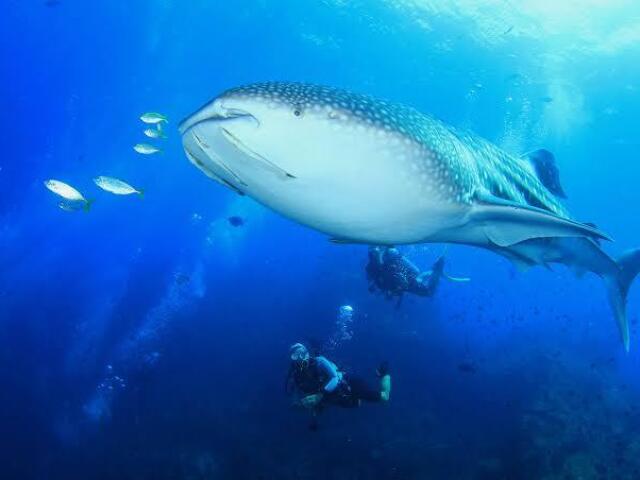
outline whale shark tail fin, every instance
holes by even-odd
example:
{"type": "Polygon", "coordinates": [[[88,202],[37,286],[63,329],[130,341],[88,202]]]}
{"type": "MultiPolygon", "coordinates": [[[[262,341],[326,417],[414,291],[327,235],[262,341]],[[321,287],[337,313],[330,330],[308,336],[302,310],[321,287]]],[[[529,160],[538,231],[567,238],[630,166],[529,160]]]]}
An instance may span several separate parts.
{"type": "Polygon", "coordinates": [[[624,345],[626,351],[629,351],[629,329],[626,309],[627,301],[627,296],[631,285],[640,271],[640,249],[634,249],[625,253],[617,259],[618,271],[614,274],[604,276],[605,283],[609,294],[609,300],[615,316],[624,345]]]}

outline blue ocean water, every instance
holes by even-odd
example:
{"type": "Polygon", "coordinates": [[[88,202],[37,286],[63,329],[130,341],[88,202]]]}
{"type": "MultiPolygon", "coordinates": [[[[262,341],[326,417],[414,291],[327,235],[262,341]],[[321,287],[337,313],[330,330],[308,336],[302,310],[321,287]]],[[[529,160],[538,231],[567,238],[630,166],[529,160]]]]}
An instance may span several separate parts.
{"type": "MultiPolygon", "coordinates": [[[[640,90],[640,7],[632,0],[497,1],[242,0],[235,2],[144,0],[136,2],[5,1],[0,16],[1,123],[4,136],[0,178],[0,478],[13,479],[426,479],[640,479],[639,290],[630,293],[631,352],[625,354],[599,278],[589,275],[579,279],[563,266],[520,273],[505,259],[485,251],[454,245],[445,250],[451,272],[471,277],[469,284],[444,283],[432,299],[406,297],[400,307],[367,290],[365,246],[338,244],[212,182],[186,160],[176,127],[181,119],[228,87],[264,80],[301,81],[332,85],[409,104],[456,126],[471,129],[513,154],[544,147],[555,153],[572,215],[595,223],[616,240],[604,247],[613,255],[640,245],[638,166],[640,90]],[[291,408],[284,386],[292,342],[324,345],[334,334],[340,305],[354,306],[352,335],[324,353],[341,366],[375,382],[374,368],[388,360],[394,382],[390,404],[324,411],[317,431],[309,431],[307,413],[291,408]],[[94,200],[90,213],[62,211],[42,182],[51,177],[70,183],[94,200]],[[145,198],[113,196],[94,187],[92,177],[113,175],[145,189],[145,198]],[[150,110],[168,115],[167,140],[146,139],[139,116],[150,110]],[[145,142],[162,146],[161,154],[141,156],[131,146],[145,142]],[[242,225],[231,225],[231,216],[243,218],[242,225]]],[[[413,245],[400,250],[425,270],[445,249],[444,245],[413,245]]]]}

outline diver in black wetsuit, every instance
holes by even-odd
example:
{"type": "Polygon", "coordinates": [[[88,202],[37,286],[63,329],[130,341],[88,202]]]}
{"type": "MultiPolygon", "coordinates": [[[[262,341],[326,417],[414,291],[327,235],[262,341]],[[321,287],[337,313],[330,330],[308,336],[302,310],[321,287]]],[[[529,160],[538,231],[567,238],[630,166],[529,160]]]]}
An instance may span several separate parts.
{"type": "Polygon", "coordinates": [[[389,299],[397,297],[399,306],[405,293],[410,293],[420,296],[433,296],[436,291],[443,276],[453,281],[466,281],[470,279],[450,277],[444,273],[444,256],[439,257],[433,265],[431,270],[423,272],[394,247],[369,247],[369,260],[365,270],[369,281],[369,291],[379,290],[389,299]]]}
{"type": "Polygon", "coordinates": [[[316,417],[327,404],[347,408],[359,407],[364,402],[386,402],[390,400],[391,378],[386,364],[381,365],[377,370],[377,374],[380,379],[380,389],[374,389],[361,379],[341,372],[335,364],[323,356],[311,356],[305,346],[299,342],[290,347],[290,354],[291,362],[286,383],[286,390],[288,394],[297,394],[298,398],[295,404],[310,410],[314,418],[310,427],[313,429],[317,428],[316,417]]]}

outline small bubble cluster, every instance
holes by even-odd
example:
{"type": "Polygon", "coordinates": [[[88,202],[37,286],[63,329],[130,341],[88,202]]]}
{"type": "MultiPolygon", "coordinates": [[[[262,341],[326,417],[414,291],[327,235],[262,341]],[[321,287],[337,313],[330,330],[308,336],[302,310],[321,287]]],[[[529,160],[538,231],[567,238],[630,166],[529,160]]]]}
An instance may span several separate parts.
{"type": "Polygon", "coordinates": [[[343,343],[352,339],[354,334],[353,331],[353,322],[354,310],[352,306],[348,305],[344,305],[339,308],[334,330],[327,341],[323,346],[323,350],[328,351],[334,350],[343,343]]]}
{"type": "Polygon", "coordinates": [[[106,365],[106,372],[104,377],[97,387],[97,391],[110,394],[118,390],[126,388],[126,384],[125,380],[121,377],[114,374],[112,365],[106,365]]]}

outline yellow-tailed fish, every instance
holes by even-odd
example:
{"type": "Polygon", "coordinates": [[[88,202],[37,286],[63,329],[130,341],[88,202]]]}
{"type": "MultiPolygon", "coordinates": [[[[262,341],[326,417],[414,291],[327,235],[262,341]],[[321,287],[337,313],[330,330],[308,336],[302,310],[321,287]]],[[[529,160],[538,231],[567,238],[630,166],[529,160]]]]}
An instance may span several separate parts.
{"type": "Polygon", "coordinates": [[[166,116],[162,114],[155,112],[148,112],[140,116],[140,118],[144,123],[151,124],[157,124],[163,122],[168,122],[168,120],[166,116]]]}

